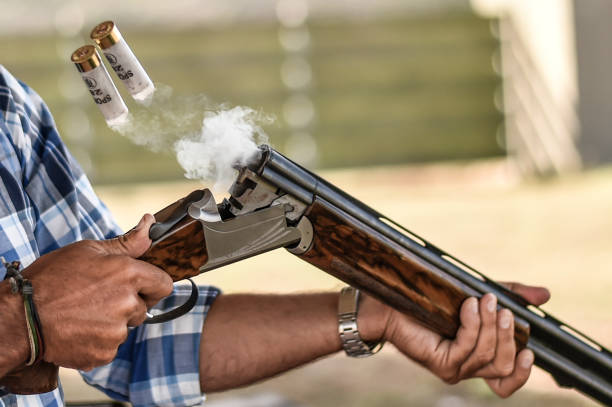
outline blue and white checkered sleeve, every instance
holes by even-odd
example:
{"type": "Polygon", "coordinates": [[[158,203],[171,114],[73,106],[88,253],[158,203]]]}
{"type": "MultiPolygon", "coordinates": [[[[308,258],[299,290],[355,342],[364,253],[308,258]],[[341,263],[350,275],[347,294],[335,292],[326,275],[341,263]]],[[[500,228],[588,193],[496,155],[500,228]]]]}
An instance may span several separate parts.
{"type": "MultiPolygon", "coordinates": [[[[38,94],[24,84],[19,82],[0,65],[0,150],[4,153],[0,160],[0,253],[10,259],[19,259],[26,266],[41,255],[79,240],[111,238],[121,233],[111,214],[94,192],[87,178],[61,140],[50,112],[38,94]]],[[[200,404],[202,400],[199,379],[199,346],[202,327],[210,306],[220,292],[215,288],[202,286],[196,307],[188,314],[164,324],[142,326],[132,330],[127,340],[119,349],[116,359],[108,365],[83,374],[86,380],[114,398],[129,401],[136,406],[186,406],[200,404]]],[[[18,405],[56,406],[62,404],[61,389],[52,393],[36,396],[18,396],[1,394],[0,405],[18,405]]],[[[190,296],[190,287],[176,287],[172,295],[159,303],[157,309],[168,310],[185,301],[190,296]]]]}
{"type": "MultiPolygon", "coordinates": [[[[199,370],[199,345],[203,324],[208,311],[214,300],[221,293],[218,289],[208,286],[199,286],[200,295],[197,304],[188,314],[166,323],[151,325],[142,325],[132,330],[126,342],[120,346],[117,356],[111,363],[88,372],[81,372],[86,382],[98,388],[112,398],[132,403],[135,407],[146,406],[190,406],[202,404],[204,397],[200,389],[199,370]]],[[[191,293],[191,286],[175,286],[173,294],[160,302],[155,308],[160,311],[167,311],[185,302],[191,293]]]]}

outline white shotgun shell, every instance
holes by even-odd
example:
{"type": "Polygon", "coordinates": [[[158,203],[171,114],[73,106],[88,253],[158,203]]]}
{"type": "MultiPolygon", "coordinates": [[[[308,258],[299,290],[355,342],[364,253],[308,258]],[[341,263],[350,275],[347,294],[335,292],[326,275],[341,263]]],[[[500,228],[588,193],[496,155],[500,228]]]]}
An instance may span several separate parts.
{"type": "Polygon", "coordinates": [[[90,37],[101,49],[107,60],[119,78],[124,83],[132,97],[137,101],[141,102],[147,100],[153,93],[155,89],[154,85],[150,78],[115,25],[113,21],[106,21],[97,25],[92,31],[90,37]]]}
{"type": "Polygon", "coordinates": [[[117,126],[127,121],[128,109],[114,84],[100,57],[93,45],[85,45],[74,51],[71,57],[71,61],[75,64],[83,79],[89,91],[104,117],[109,126],[117,126]]]}

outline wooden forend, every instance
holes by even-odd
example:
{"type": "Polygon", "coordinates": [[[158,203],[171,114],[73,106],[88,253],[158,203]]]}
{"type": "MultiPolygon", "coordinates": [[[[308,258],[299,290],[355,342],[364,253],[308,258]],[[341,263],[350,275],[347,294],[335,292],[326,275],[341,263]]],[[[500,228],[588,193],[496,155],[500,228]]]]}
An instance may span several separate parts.
{"type": "MultiPolygon", "coordinates": [[[[309,251],[299,257],[347,283],[368,293],[396,309],[414,317],[426,326],[446,337],[453,338],[459,326],[459,310],[463,302],[474,292],[463,284],[434,266],[421,259],[405,248],[378,233],[366,225],[318,197],[305,214],[314,226],[314,240],[309,251]]],[[[529,334],[529,324],[515,320],[515,340],[519,349],[525,348],[529,334]]]]}

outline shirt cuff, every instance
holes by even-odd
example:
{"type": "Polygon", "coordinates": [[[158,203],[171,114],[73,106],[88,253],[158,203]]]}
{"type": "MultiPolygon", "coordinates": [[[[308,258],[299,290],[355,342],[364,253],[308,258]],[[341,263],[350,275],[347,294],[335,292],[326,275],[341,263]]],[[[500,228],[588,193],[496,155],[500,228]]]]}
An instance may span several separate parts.
{"type": "MultiPolygon", "coordinates": [[[[135,407],[146,406],[189,406],[201,404],[204,396],[200,390],[199,367],[199,349],[202,327],[210,307],[220,292],[216,287],[200,286],[197,304],[189,313],[167,323],[139,326],[131,331],[125,343],[120,346],[116,357],[111,363],[88,372],[81,372],[86,382],[96,387],[113,398],[132,403],[135,407]]],[[[175,286],[173,293],[153,308],[157,313],[166,312],[184,303],[191,295],[191,286],[175,286]]]]}

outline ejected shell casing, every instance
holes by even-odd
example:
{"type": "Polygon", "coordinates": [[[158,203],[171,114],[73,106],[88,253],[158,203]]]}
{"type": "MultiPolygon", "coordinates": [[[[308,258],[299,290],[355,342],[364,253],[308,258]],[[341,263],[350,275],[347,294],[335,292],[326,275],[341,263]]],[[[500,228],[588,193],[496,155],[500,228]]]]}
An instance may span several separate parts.
{"type": "Polygon", "coordinates": [[[123,38],[116,25],[111,21],[105,21],[96,26],[92,31],[90,36],[101,49],[106,58],[117,75],[124,83],[132,97],[138,101],[144,101],[153,94],[155,88],[153,83],[125,40],[123,38]]]}
{"type": "Polygon", "coordinates": [[[100,57],[94,45],[85,45],[74,51],[71,57],[71,61],[74,62],[93,98],[104,116],[106,121],[109,126],[115,126],[125,122],[128,115],[128,109],[114,84],[100,57]]]}

